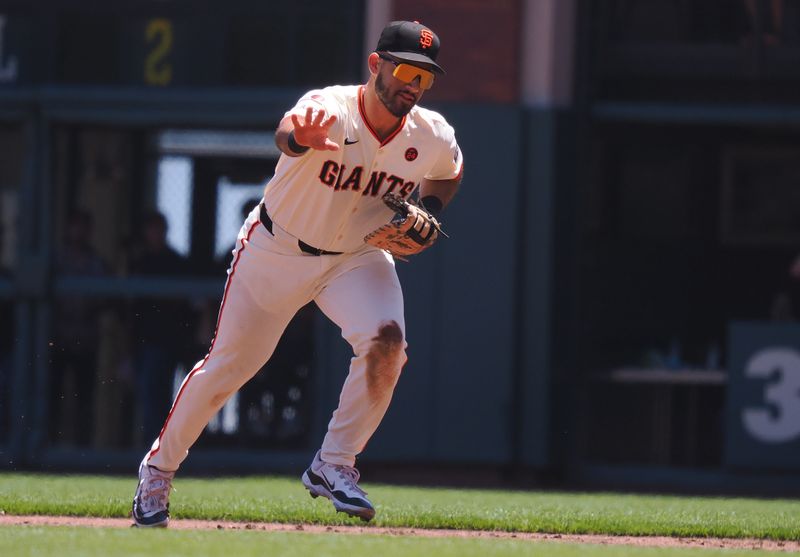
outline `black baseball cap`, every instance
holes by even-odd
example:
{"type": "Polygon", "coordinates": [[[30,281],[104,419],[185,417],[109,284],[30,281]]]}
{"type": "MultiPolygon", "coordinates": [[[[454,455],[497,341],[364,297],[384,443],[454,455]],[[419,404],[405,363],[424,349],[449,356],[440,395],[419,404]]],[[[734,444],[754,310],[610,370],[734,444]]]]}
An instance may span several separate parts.
{"type": "Polygon", "coordinates": [[[446,72],[435,62],[440,46],[440,41],[437,35],[427,27],[415,21],[392,21],[382,31],[375,52],[385,53],[398,60],[423,67],[442,74],[446,72]]]}

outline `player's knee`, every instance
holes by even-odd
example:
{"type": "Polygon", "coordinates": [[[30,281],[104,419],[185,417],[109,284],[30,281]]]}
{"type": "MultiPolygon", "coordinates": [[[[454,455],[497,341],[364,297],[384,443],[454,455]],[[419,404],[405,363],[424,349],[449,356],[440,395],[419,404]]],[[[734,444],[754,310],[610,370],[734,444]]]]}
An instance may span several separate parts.
{"type": "Polygon", "coordinates": [[[367,363],[367,380],[369,392],[376,396],[382,396],[392,391],[398,379],[406,359],[405,350],[405,340],[402,330],[397,322],[391,321],[380,325],[376,336],[372,338],[366,357],[367,363]]]}
{"type": "Polygon", "coordinates": [[[372,348],[386,361],[399,361],[405,358],[405,341],[403,332],[398,323],[394,321],[390,321],[381,325],[376,336],[372,338],[372,348]]]}

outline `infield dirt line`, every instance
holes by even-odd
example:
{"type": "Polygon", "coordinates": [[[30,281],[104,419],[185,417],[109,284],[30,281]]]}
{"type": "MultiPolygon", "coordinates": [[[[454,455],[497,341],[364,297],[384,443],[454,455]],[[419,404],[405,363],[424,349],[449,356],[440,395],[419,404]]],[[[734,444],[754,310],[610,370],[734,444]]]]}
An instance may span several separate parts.
{"type": "MultiPolygon", "coordinates": [[[[201,529],[206,530],[257,530],[275,532],[301,532],[319,534],[325,533],[433,537],[459,537],[497,539],[511,539],[609,545],[620,545],[666,547],[695,547],[737,549],[755,549],[786,552],[800,551],[800,542],[794,541],[722,538],[696,538],[653,536],[630,536],[557,534],[467,530],[459,530],[366,526],[332,526],[309,524],[292,524],[183,519],[173,519],[170,523],[170,529],[181,530],[201,529]]],[[[0,515],[0,526],[68,526],[114,528],[129,528],[133,524],[129,518],[108,518],[30,515],[0,515]]]]}

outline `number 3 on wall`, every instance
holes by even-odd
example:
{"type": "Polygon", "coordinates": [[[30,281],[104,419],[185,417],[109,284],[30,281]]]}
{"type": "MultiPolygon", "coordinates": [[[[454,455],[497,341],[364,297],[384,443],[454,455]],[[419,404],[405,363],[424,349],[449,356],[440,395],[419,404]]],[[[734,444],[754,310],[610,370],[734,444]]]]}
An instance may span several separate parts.
{"type": "Polygon", "coordinates": [[[154,43],[154,47],[148,53],[145,60],[144,76],[146,84],[164,86],[169,85],[172,79],[172,64],[165,60],[172,50],[173,30],[171,21],[164,18],[159,18],[148,21],[145,31],[145,38],[148,45],[154,43]]]}
{"type": "Polygon", "coordinates": [[[769,348],[757,352],[747,363],[744,370],[746,377],[758,379],[769,379],[773,374],[777,374],[778,379],[765,384],[764,397],[765,405],[759,408],[744,408],[742,414],[742,418],[745,429],[753,438],[766,443],[783,443],[793,441],[800,436],[800,353],[790,348],[769,348]]]}

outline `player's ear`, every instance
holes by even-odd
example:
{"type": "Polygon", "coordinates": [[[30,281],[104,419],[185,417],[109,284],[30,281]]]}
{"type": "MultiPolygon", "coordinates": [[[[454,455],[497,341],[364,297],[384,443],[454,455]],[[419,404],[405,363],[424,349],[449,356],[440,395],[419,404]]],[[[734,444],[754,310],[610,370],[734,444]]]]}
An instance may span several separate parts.
{"type": "Polygon", "coordinates": [[[376,52],[372,52],[368,58],[368,67],[371,75],[376,75],[378,72],[378,65],[380,58],[376,52]]]}

